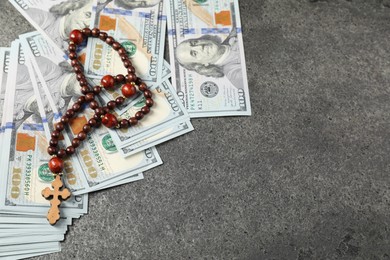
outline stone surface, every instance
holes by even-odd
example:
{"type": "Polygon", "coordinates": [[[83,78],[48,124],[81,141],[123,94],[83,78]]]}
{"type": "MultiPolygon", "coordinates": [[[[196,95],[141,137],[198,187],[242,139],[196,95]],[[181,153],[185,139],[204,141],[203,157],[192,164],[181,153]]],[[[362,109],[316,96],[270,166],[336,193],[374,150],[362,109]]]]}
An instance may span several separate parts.
{"type": "MultiPolygon", "coordinates": [[[[192,120],[196,131],[157,147],[165,164],[147,172],[145,180],[92,194],[90,198],[89,214],[75,221],[62,245],[62,253],[45,256],[36,259],[301,259],[390,259],[389,219],[390,125],[390,5],[388,0],[282,1],[241,0],[240,4],[253,115],[249,117],[235,117],[200,119],[192,120]]],[[[1,1],[0,32],[0,45],[8,46],[17,35],[33,29],[6,1],[1,1]]]]}

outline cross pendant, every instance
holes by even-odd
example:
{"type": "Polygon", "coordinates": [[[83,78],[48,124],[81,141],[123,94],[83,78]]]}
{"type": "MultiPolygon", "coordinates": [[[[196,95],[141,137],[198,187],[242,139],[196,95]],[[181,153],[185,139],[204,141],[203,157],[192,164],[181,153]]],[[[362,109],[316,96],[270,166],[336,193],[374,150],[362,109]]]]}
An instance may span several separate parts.
{"type": "Polygon", "coordinates": [[[69,190],[66,188],[62,189],[63,185],[61,178],[59,174],[56,174],[55,179],[52,183],[53,190],[48,187],[47,187],[43,190],[42,191],[42,196],[48,200],[50,200],[51,207],[50,208],[47,215],[47,218],[50,224],[53,225],[57,223],[57,222],[60,218],[60,212],[59,207],[61,203],[62,200],[65,200],[69,198],[71,194],[69,190]]]}

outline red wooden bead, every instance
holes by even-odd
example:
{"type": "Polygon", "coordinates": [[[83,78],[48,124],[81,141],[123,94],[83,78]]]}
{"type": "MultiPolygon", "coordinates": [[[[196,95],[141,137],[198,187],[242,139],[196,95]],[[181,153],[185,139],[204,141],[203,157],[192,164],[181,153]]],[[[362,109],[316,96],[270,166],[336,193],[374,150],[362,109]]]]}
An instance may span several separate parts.
{"type": "Polygon", "coordinates": [[[139,90],[142,91],[144,91],[148,89],[146,84],[145,83],[141,83],[139,86],[139,90]]]}
{"type": "Polygon", "coordinates": [[[82,32],[79,30],[73,30],[72,32],[71,30],[70,36],[70,40],[74,42],[77,45],[81,44],[83,42],[84,38],[82,32]]]}
{"type": "Polygon", "coordinates": [[[138,122],[138,120],[134,117],[132,117],[128,120],[130,125],[133,126],[137,124],[138,122]]]}
{"type": "Polygon", "coordinates": [[[146,106],[151,107],[153,106],[154,102],[151,98],[147,98],[145,102],[146,106]]]}
{"type": "Polygon", "coordinates": [[[60,149],[57,154],[57,157],[62,158],[64,158],[66,155],[66,150],[64,149],[60,149]]]}
{"type": "Polygon", "coordinates": [[[126,79],[128,83],[134,82],[136,79],[137,78],[135,74],[134,73],[130,73],[126,75],[126,79]]]}
{"type": "Polygon", "coordinates": [[[114,88],[115,80],[113,76],[109,75],[105,75],[101,80],[101,83],[104,88],[108,89],[112,89],[114,88]]]}
{"type": "Polygon", "coordinates": [[[136,87],[132,84],[127,83],[122,86],[122,94],[127,98],[128,98],[136,94],[137,92],[137,91],[136,87]]]}
{"type": "Polygon", "coordinates": [[[141,108],[141,112],[145,115],[149,113],[150,112],[150,108],[147,106],[145,106],[141,108]]]}
{"type": "Polygon", "coordinates": [[[82,31],[83,34],[88,37],[91,36],[91,29],[89,28],[84,28],[82,31]]]}
{"type": "Polygon", "coordinates": [[[52,146],[49,146],[47,150],[48,154],[51,155],[55,155],[57,152],[57,148],[52,146]]]}
{"type": "Polygon", "coordinates": [[[50,171],[54,173],[58,173],[62,172],[64,165],[63,160],[57,157],[54,157],[49,160],[48,164],[50,171]]]}
{"type": "Polygon", "coordinates": [[[152,96],[152,92],[149,90],[145,90],[144,93],[144,97],[147,98],[151,98],[152,96]]]}
{"type": "Polygon", "coordinates": [[[144,114],[140,111],[139,111],[135,113],[135,117],[137,120],[141,120],[144,116],[144,114]]]}
{"type": "Polygon", "coordinates": [[[115,115],[108,113],[106,114],[102,117],[102,124],[109,128],[113,128],[117,126],[118,125],[118,121],[116,117],[115,116],[115,115]]]}

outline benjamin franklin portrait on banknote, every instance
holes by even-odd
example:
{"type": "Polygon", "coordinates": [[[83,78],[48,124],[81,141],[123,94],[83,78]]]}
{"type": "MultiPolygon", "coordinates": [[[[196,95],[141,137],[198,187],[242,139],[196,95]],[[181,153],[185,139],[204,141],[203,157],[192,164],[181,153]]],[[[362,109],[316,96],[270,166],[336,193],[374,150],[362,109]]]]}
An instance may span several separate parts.
{"type": "Polygon", "coordinates": [[[222,39],[218,36],[214,35],[206,35],[196,38],[185,40],[178,45],[175,50],[175,56],[178,63],[187,70],[194,71],[201,75],[217,78],[225,76],[235,87],[242,86],[243,82],[243,77],[241,63],[241,58],[238,44],[237,43],[237,34],[235,29],[233,29],[227,38],[222,43],[222,39]]]}
{"type": "MultiPolygon", "coordinates": [[[[82,29],[90,26],[92,11],[93,0],[66,0],[51,7],[48,12],[44,10],[32,7],[26,10],[27,13],[47,35],[49,35],[56,44],[63,50],[67,48],[67,43],[70,32],[74,29],[82,29]]],[[[115,0],[114,2],[120,7],[130,10],[137,8],[145,8],[153,6],[159,3],[161,0],[148,0],[144,1],[134,0],[115,0]]],[[[111,0],[102,1],[98,1],[97,11],[103,9],[111,0]]]]}

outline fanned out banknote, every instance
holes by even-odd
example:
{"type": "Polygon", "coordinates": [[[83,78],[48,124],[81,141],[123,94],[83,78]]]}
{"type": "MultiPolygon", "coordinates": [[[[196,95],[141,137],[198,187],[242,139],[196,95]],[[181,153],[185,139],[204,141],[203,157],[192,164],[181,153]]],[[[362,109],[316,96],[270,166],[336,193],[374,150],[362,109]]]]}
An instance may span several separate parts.
{"type": "Polygon", "coordinates": [[[169,49],[172,71],[172,83],[191,117],[235,116],[251,114],[247,76],[238,2],[238,0],[204,0],[200,1],[190,0],[165,0],[167,15],[169,49]]]}
{"type": "MultiPolygon", "coordinates": [[[[133,176],[135,181],[141,179],[137,175],[162,163],[156,149],[152,148],[140,152],[128,158],[123,158],[112,143],[111,137],[106,128],[101,127],[96,129],[87,135],[87,138],[78,149],[76,156],[72,156],[73,163],[70,168],[78,169],[79,173],[66,173],[65,183],[72,189],[73,194],[82,194],[96,190],[130,177],[133,176]],[[82,184],[74,188],[79,179],[82,184]]],[[[72,107],[73,103],[80,95],[76,81],[75,74],[70,71],[72,70],[60,69],[70,65],[63,58],[62,53],[48,47],[48,42],[38,33],[29,33],[20,36],[21,42],[26,51],[26,55],[31,61],[38,75],[38,79],[43,90],[39,93],[48,93],[45,98],[52,114],[51,120],[47,120],[51,129],[65,111],[72,107]]],[[[93,110],[87,108],[83,110],[81,114],[71,120],[70,126],[64,135],[65,146],[70,145],[70,141],[81,131],[83,127],[93,115],[93,110]]]]}
{"type": "MultiPolygon", "coordinates": [[[[1,210],[16,212],[35,213],[45,216],[48,208],[48,204],[41,194],[41,190],[45,188],[48,184],[42,179],[41,168],[48,159],[46,148],[48,143],[44,130],[42,118],[37,110],[37,102],[33,87],[26,64],[26,60],[21,46],[20,41],[14,41],[11,48],[10,65],[6,86],[6,94],[7,112],[5,115],[5,127],[3,147],[7,147],[10,150],[2,152],[1,161],[2,168],[6,169],[1,172],[0,207],[1,210]]],[[[73,196],[63,204],[63,216],[78,217],[87,212],[87,195],[81,196],[73,196]]]]}
{"type": "MultiPolygon", "coordinates": [[[[0,113],[0,147],[4,147],[2,146],[3,134],[5,129],[4,124],[5,126],[4,116],[6,112],[7,107],[4,101],[5,101],[5,96],[6,84],[9,67],[10,52],[10,48],[0,48],[0,85],[0,109],[2,109],[2,113],[0,113]]],[[[2,149],[0,149],[0,157],[1,159],[2,149]]]]}

